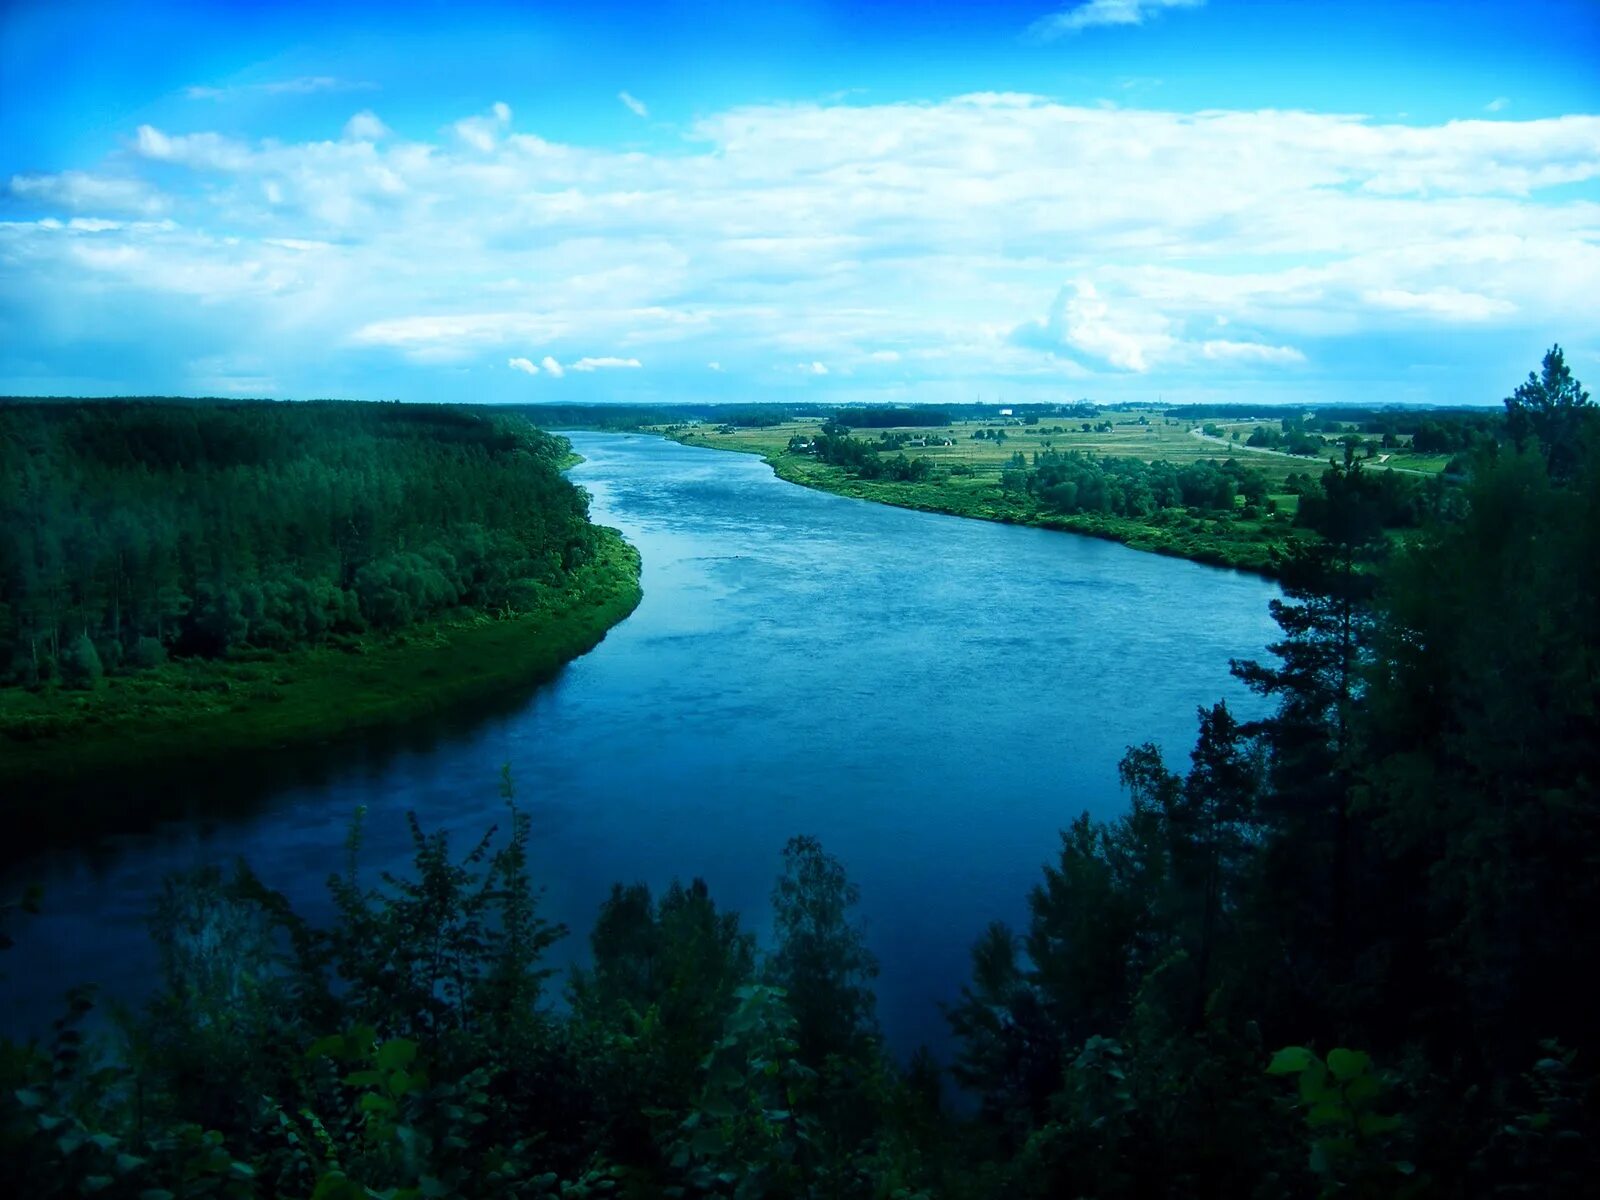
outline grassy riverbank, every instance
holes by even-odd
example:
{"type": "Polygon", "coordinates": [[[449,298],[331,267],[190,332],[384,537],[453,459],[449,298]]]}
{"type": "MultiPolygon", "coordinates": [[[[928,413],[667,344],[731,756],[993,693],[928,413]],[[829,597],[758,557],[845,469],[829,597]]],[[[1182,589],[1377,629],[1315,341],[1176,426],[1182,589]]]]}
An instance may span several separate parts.
{"type": "Polygon", "coordinates": [[[554,674],[563,664],[593,648],[640,600],[638,553],[613,530],[602,530],[595,559],[575,572],[567,586],[544,595],[536,608],[513,617],[430,621],[395,635],[351,638],[336,646],[284,653],[250,653],[219,660],[174,660],[154,670],[103,679],[93,690],[0,690],[0,769],[10,805],[27,805],[30,786],[53,786],[72,780],[219,762],[234,756],[329,742],[352,734],[437,715],[457,705],[526,686],[554,674]]]}
{"type": "MultiPolygon", "coordinates": [[[[766,428],[664,427],[658,431],[685,444],[759,454],[786,481],[842,495],[923,511],[1060,530],[1122,542],[1132,548],[1270,576],[1274,573],[1273,551],[1304,535],[1291,524],[1298,496],[1285,490],[1273,492],[1277,512],[1213,514],[1178,508],[1162,509],[1140,519],[1099,513],[1063,514],[1046,511],[1032,496],[1002,488],[1002,467],[1011,454],[1049,448],[1185,463],[1221,457],[1216,446],[1190,436],[1187,429],[1162,425],[1127,426],[1101,433],[1051,431],[1056,427],[1009,427],[1004,443],[970,438],[981,423],[962,422],[945,431],[890,431],[942,435],[954,444],[907,448],[907,456],[926,455],[936,465],[932,478],[916,482],[862,479],[843,467],[821,462],[811,455],[786,449],[792,436],[814,437],[821,425],[817,421],[799,421],[766,428]]],[[[1326,465],[1317,460],[1285,460],[1265,463],[1275,488],[1293,471],[1317,473],[1326,465]]]]}

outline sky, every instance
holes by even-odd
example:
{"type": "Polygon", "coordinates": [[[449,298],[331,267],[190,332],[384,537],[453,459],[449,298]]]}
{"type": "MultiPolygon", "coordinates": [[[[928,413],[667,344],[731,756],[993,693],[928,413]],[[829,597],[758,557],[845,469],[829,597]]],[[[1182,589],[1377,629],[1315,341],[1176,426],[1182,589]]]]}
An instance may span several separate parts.
{"type": "Polygon", "coordinates": [[[1497,404],[1556,341],[1581,380],[1600,381],[1600,0],[1072,0],[569,3],[85,3],[13,0],[0,7],[0,394],[327,397],[479,402],[730,401],[916,403],[1078,401],[1497,404]]]}

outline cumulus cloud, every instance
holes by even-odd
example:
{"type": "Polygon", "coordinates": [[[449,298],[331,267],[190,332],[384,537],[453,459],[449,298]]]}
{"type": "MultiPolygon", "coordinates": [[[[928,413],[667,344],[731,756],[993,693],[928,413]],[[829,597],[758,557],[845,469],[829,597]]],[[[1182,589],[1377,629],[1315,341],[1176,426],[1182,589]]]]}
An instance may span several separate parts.
{"type": "Polygon", "coordinates": [[[512,115],[510,107],[503,102],[495,102],[487,115],[464,118],[455,122],[453,128],[457,136],[470,147],[485,154],[493,151],[502,133],[509,127],[512,115]]]}
{"type": "Polygon", "coordinates": [[[647,106],[641,101],[625,90],[618,93],[618,98],[620,102],[637,116],[641,118],[648,118],[649,114],[647,106]]]}
{"type": "Polygon", "coordinates": [[[98,212],[132,213],[147,216],[159,214],[168,208],[168,200],[143,180],[102,176],[80,171],[65,171],[57,174],[13,175],[9,182],[9,191],[14,196],[32,203],[77,211],[90,210],[98,212]]]}
{"type": "Polygon", "coordinates": [[[511,357],[507,364],[511,369],[523,372],[531,376],[539,374],[541,368],[526,357],[511,357]]]}
{"type": "Polygon", "coordinates": [[[824,376],[830,374],[826,365],[819,361],[813,361],[808,365],[802,364],[801,369],[807,373],[818,376],[824,376]]]}
{"type": "Polygon", "coordinates": [[[603,357],[584,357],[570,364],[570,369],[579,372],[590,372],[611,369],[634,369],[643,366],[637,358],[603,357]]]}
{"type": "Polygon", "coordinates": [[[722,372],[723,368],[719,361],[711,361],[706,364],[708,369],[714,372],[722,372]]]}
{"type": "Polygon", "coordinates": [[[1190,8],[1202,6],[1206,0],[1085,0],[1067,8],[1041,18],[1028,28],[1028,35],[1034,40],[1047,41],[1095,27],[1139,25],[1162,11],[1177,8],[1190,8]]]}
{"type": "Polygon", "coordinates": [[[344,127],[344,136],[348,139],[358,141],[377,141],[390,135],[390,129],[370,110],[364,110],[352,116],[344,127]]]}
{"type": "Polygon", "coordinates": [[[1497,97],[1484,105],[1485,111],[1492,113],[1497,113],[1505,109],[1510,103],[1509,99],[1505,97],[1497,97]]]}
{"type": "Polygon", "coordinates": [[[1439,359],[1504,327],[1522,338],[1600,325],[1600,208],[1566,183],[1600,180],[1600,115],[1399,125],[1357,116],[1280,111],[1173,111],[1080,107],[1022,94],[990,93],[923,103],[754,105],[713,112],[691,126],[684,144],[659,153],[570,144],[515,132],[504,104],[444,125],[442,136],[420,141],[350,125],[343,140],[247,140],[204,130],[138,126],[112,168],[12,178],[2,199],[19,219],[0,223],[10,339],[48,341],[70,312],[110,329],[159,313],[196,343],[327,373],[500,364],[535,347],[601,346],[612,356],[566,363],[569,389],[582,389],[585,375],[650,359],[637,384],[749,362],[757,382],[831,363],[836,386],[855,368],[898,361],[896,370],[859,370],[847,386],[939,400],[972,395],[972,382],[1045,392],[1070,374],[1113,388],[1233,378],[1244,365],[1311,381],[1350,356],[1324,352],[1328,340],[1411,348],[1439,359]]]}
{"type": "Polygon", "coordinates": [[[555,358],[547,355],[541,361],[541,368],[555,378],[560,378],[564,376],[565,370],[555,358]]]}

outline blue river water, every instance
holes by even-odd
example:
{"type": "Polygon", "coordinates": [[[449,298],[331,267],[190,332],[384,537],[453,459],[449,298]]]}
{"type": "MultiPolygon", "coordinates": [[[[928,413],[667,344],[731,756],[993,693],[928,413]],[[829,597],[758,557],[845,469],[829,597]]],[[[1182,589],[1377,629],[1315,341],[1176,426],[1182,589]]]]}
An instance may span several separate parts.
{"type": "Polygon", "coordinates": [[[894,1050],[949,1046],[938,1002],[954,1000],[967,976],[969,947],[991,919],[1025,925],[1027,893],[1059,844],[1058,830],[1083,811],[1110,818],[1124,807],[1115,767],[1127,745],[1154,740],[1177,766],[1186,765],[1198,706],[1223,698],[1250,716],[1261,706],[1229,676],[1229,658],[1260,656],[1275,631],[1266,607],[1278,590],[1270,582],[1089,538],[902,510],[804,489],[778,480],[761,460],[636,435],[570,434],[584,461],[570,476],[590,491],[595,520],[619,528],[642,553],[644,601],[599,647],[514,704],[341,748],[267,786],[243,814],[205,799],[238,787],[248,765],[187,780],[198,815],[87,848],[36,857],[13,874],[45,885],[45,912],[16,929],[17,946],[0,960],[5,1033],[44,1028],[69,985],[97,981],[111,995],[136,996],[153,985],[156,960],[144,933],[149,903],[167,872],[242,857],[312,917],[329,912],[324,880],[345,864],[344,837],[356,807],[368,807],[362,862],[371,874],[409,861],[403,813],[414,809],[425,829],[449,828],[463,849],[502,815],[497,775],[508,762],[535,827],[534,866],[546,888],[542,912],[574,930],[555,952],[556,966],[582,958],[593,917],[613,882],[706,879],[713,897],[763,937],[783,843],[794,833],[816,834],[861,888],[860,916],[881,966],[877,1011],[894,1050]]]}

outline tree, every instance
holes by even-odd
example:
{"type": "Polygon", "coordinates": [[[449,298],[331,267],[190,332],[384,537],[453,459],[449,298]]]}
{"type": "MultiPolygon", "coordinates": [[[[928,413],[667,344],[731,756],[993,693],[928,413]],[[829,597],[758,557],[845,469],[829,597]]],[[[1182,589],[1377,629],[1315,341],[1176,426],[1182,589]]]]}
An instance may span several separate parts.
{"type": "Polygon", "coordinates": [[[69,646],[62,664],[64,681],[68,686],[85,689],[92,689],[98,684],[104,673],[101,658],[93,642],[86,633],[81,633],[69,646]]]}
{"type": "Polygon", "coordinates": [[[1508,431],[1518,449],[1533,440],[1542,447],[1551,475],[1560,480],[1571,475],[1576,464],[1585,423],[1592,419],[1595,408],[1565,362],[1562,348],[1557,343],[1544,355],[1540,374],[1530,372],[1527,379],[1505,401],[1508,431]]]}
{"type": "Polygon", "coordinates": [[[878,962],[866,947],[861,927],[851,921],[850,911],[859,900],[859,889],[847,880],[843,866],[812,836],[791,837],[784,850],[784,868],[773,893],[776,947],[767,965],[767,981],[786,990],[796,1021],[796,1035],[801,1061],[816,1067],[832,1054],[849,1056],[861,1053],[876,1041],[877,1031],[870,981],[878,974],[878,962]]]}

